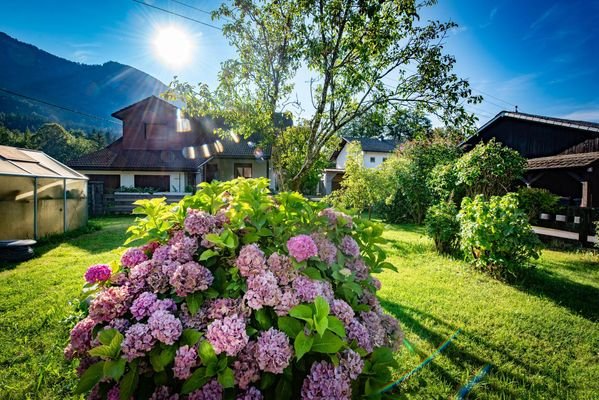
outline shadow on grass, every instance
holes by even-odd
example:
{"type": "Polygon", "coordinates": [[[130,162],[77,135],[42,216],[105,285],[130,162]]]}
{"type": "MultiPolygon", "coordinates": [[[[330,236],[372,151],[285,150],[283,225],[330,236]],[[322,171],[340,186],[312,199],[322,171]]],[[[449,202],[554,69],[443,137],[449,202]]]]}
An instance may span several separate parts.
{"type": "MultiPolygon", "coordinates": [[[[508,281],[512,286],[523,292],[550,299],[556,304],[567,308],[574,313],[595,322],[599,321],[599,288],[575,282],[545,269],[537,268],[526,268],[516,272],[516,277],[510,278],[508,281]]],[[[596,268],[599,266],[595,265],[592,267],[596,268]]]]}
{"type": "MultiPolygon", "coordinates": [[[[507,345],[501,347],[491,343],[483,337],[475,334],[466,326],[458,326],[449,323],[429,313],[413,308],[381,299],[381,305],[392,314],[398,318],[404,330],[409,330],[434,347],[438,346],[446,340],[452,333],[461,327],[461,332],[447,348],[438,357],[443,357],[448,360],[456,367],[463,371],[475,370],[489,363],[493,364],[489,358],[492,352],[498,354],[507,364],[518,365],[527,371],[527,375],[515,374],[500,366],[494,367],[490,375],[497,373],[524,388],[532,387],[534,383],[525,376],[545,376],[557,381],[560,380],[552,371],[524,363],[517,355],[511,354],[507,345]],[[433,329],[430,325],[438,326],[437,330],[433,329]]],[[[445,369],[434,360],[426,367],[435,375],[452,386],[456,393],[465,382],[460,382],[455,375],[445,369]]],[[[509,387],[501,386],[491,383],[492,390],[501,397],[509,398],[513,397],[509,387]]],[[[413,388],[400,387],[398,393],[405,394],[418,394],[418,388],[413,388]]],[[[413,345],[416,352],[423,361],[432,351],[425,352],[413,345]]]]}
{"type": "Polygon", "coordinates": [[[39,240],[34,249],[35,255],[32,259],[20,262],[9,262],[0,264],[0,272],[13,269],[23,263],[30,261],[34,261],[42,257],[47,253],[64,243],[68,244],[93,254],[109,251],[123,245],[126,238],[126,229],[131,223],[131,218],[111,217],[90,220],[88,225],[79,229],[63,234],[50,236],[39,240]]]}

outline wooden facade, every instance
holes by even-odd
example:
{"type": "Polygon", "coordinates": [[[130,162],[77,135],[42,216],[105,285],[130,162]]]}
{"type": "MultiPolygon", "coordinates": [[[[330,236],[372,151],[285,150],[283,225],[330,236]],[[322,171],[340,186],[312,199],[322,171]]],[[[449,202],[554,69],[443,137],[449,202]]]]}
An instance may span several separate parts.
{"type": "Polygon", "coordinates": [[[477,133],[460,145],[466,152],[481,142],[487,142],[493,139],[517,151],[528,160],[528,166],[523,182],[530,187],[544,188],[562,197],[564,204],[582,207],[599,207],[599,123],[576,121],[521,113],[507,112],[503,111],[477,131],[477,133]]]}

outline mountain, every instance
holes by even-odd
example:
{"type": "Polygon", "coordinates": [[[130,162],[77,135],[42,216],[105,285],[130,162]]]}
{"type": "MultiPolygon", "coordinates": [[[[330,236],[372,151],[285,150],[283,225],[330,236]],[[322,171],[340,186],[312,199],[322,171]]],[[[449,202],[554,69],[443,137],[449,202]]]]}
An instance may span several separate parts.
{"type": "MultiPolygon", "coordinates": [[[[0,31],[0,88],[36,99],[103,118],[97,119],[57,108],[0,90],[0,116],[6,125],[23,124],[23,119],[31,120],[32,125],[49,121],[58,122],[69,128],[89,130],[94,129],[107,129],[120,132],[120,125],[108,122],[111,113],[151,95],[158,95],[166,89],[166,85],[150,75],[132,67],[112,61],[99,65],[87,65],[71,61],[58,57],[29,44],[21,42],[0,31]]],[[[8,126],[15,129],[24,129],[18,126],[8,126]]]]}

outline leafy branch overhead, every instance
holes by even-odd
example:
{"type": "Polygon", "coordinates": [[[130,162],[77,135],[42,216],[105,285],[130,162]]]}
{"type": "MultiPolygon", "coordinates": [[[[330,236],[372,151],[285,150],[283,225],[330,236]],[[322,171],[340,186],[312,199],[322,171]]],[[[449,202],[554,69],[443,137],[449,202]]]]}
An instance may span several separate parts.
{"type": "MultiPolygon", "coordinates": [[[[456,26],[453,22],[422,21],[419,16],[423,8],[431,4],[400,0],[381,2],[372,0],[362,1],[263,1],[241,0],[224,4],[212,17],[224,20],[223,33],[237,52],[237,58],[222,63],[218,87],[211,89],[204,83],[198,87],[176,80],[172,82],[168,96],[185,100],[189,115],[211,115],[223,118],[231,129],[245,136],[257,132],[263,133],[267,141],[272,142],[277,134],[288,128],[282,121],[281,115],[295,116],[296,124],[307,128],[306,147],[301,149],[302,166],[283,183],[284,187],[298,189],[315,164],[321,159],[321,151],[341,130],[366,113],[376,110],[382,112],[390,107],[403,108],[435,115],[443,122],[458,127],[471,125],[474,117],[463,109],[463,104],[480,102],[480,97],[471,94],[468,82],[453,73],[455,57],[443,53],[444,42],[450,29],[456,26]],[[307,74],[306,90],[310,93],[310,104],[301,103],[294,95],[296,82],[307,74]]],[[[274,163],[279,176],[282,172],[282,163],[274,163]]],[[[274,145],[273,160],[279,149],[274,145]]]]}

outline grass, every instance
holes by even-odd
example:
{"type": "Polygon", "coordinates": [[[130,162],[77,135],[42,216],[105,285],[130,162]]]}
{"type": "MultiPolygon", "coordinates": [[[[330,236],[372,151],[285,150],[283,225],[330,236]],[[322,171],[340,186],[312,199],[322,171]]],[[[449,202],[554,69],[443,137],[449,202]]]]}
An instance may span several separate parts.
{"type": "MultiPolygon", "coordinates": [[[[500,282],[474,271],[462,262],[436,255],[419,226],[388,226],[387,234],[390,259],[399,269],[398,273],[386,272],[378,276],[384,284],[379,296],[385,308],[399,318],[412,350],[404,347],[398,355],[400,366],[397,377],[415,367],[458,328],[463,329],[444,351],[396,390],[397,398],[449,399],[485,365],[492,364],[490,372],[472,392],[470,398],[494,399],[505,398],[589,399],[599,397],[599,265],[595,254],[587,252],[545,250],[535,267],[509,283],[500,282]]],[[[65,320],[71,311],[68,301],[77,296],[83,283],[82,275],[88,265],[117,259],[130,218],[107,218],[93,221],[103,229],[74,238],[52,239],[36,249],[40,256],[18,265],[0,265],[0,399],[42,398],[47,399],[69,399],[76,381],[72,366],[63,360],[62,351],[68,336],[69,323],[65,320]]]]}
{"type": "Polygon", "coordinates": [[[490,372],[470,394],[470,398],[491,399],[515,398],[520,399],[599,399],[599,265],[597,255],[588,251],[571,252],[544,250],[535,267],[526,271],[509,283],[500,282],[469,268],[464,262],[436,255],[431,244],[418,226],[389,226],[385,236],[391,240],[388,249],[390,259],[399,269],[399,273],[387,272],[379,275],[383,285],[379,295],[385,308],[399,318],[413,351],[404,347],[398,356],[400,367],[397,377],[414,368],[458,329],[462,330],[450,345],[430,363],[396,389],[397,398],[451,398],[487,364],[491,364],[490,372]]]}

